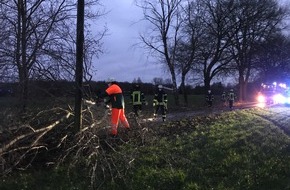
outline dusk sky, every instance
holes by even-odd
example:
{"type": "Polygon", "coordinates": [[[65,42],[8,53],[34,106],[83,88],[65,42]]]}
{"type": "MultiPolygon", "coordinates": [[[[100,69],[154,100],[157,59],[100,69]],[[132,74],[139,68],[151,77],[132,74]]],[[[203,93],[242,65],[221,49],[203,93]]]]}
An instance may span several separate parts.
{"type": "MultiPolygon", "coordinates": [[[[136,43],[140,43],[139,34],[145,32],[147,23],[140,21],[143,17],[142,9],[138,7],[134,4],[134,0],[101,0],[104,7],[108,13],[98,22],[101,26],[107,25],[108,33],[103,40],[103,46],[105,53],[101,55],[98,60],[94,60],[94,65],[97,70],[93,79],[98,81],[106,80],[108,78],[114,78],[118,81],[126,81],[131,82],[136,78],[140,77],[143,82],[152,82],[152,79],[156,77],[160,77],[164,79],[170,78],[169,74],[164,71],[164,66],[155,62],[152,60],[148,60],[148,53],[143,49],[136,47],[136,43]]],[[[279,2],[285,5],[289,4],[289,0],[280,0],[279,2]]]]}
{"type": "Polygon", "coordinates": [[[101,20],[101,24],[106,24],[108,28],[108,35],[103,38],[104,45],[103,47],[106,52],[100,56],[97,60],[94,61],[96,69],[98,70],[93,80],[105,80],[110,77],[114,78],[118,81],[125,81],[132,82],[136,78],[140,77],[143,82],[152,82],[153,77],[163,77],[164,72],[161,65],[155,62],[148,60],[148,54],[140,48],[135,45],[141,41],[138,38],[140,33],[142,33],[145,29],[145,23],[140,21],[143,15],[142,10],[134,4],[134,0],[103,0],[102,4],[103,4],[108,12],[101,20]]]}

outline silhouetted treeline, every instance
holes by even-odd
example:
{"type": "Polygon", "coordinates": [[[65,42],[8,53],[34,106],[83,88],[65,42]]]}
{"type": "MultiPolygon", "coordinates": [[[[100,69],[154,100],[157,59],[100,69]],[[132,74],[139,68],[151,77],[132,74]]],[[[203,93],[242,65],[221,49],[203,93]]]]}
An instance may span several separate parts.
{"type": "MultiPolygon", "coordinates": [[[[52,81],[39,80],[35,81],[29,81],[29,97],[54,97],[52,96],[61,97],[74,97],[75,91],[75,83],[71,81],[67,81],[63,80],[59,81],[52,81]]],[[[105,81],[92,81],[88,82],[83,82],[83,93],[84,97],[93,97],[102,92],[108,87],[105,81]]],[[[0,96],[17,96],[19,87],[19,83],[0,83],[0,96]]],[[[141,83],[141,90],[146,94],[154,94],[155,86],[151,83],[141,83]]],[[[133,83],[125,82],[119,82],[119,84],[123,90],[125,95],[129,95],[133,87],[133,83]]]]}
{"type": "MultiPolygon", "coordinates": [[[[63,81],[65,80],[57,81],[49,81],[39,80],[37,81],[30,81],[30,86],[29,97],[64,97],[74,97],[75,91],[75,83],[71,81],[63,81]]],[[[98,94],[103,92],[107,87],[106,81],[91,81],[89,82],[84,82],[83,87],[83,94],[85,98],[94,98],[98,94]]],[[[0,83],[0,96],[17,96],[19,85],[18,83],[0,83]]],[[[236,91],[238,90],[238,86],[225,86],[220,82],[214,83],[211,87],[212,93],[217,95],[222,93],[224,91],[228,91],[231,87],[236,91]]],[[[140,83],[141,89],[146,95],[153,95],[157,87],[158,86],[151,83],[140,83]]],[[[188,94],[202,95],[206,93],[206,90],[204,86],[199,86],[193,87],[188,85],[186,88],[188,94]]],[[[129,96],[132,89],[135,83],[123,82],[117,82],[123,90],[125,96],[129,96]]],[[[259,84],[249,84],[249,92],[254,93],[258,91],[259,84]]],[[[171,91],[167,89],[167,93],[171,94],[171,91]]],[[[169,88],[171,86],[164,85],[169,88]]]]}

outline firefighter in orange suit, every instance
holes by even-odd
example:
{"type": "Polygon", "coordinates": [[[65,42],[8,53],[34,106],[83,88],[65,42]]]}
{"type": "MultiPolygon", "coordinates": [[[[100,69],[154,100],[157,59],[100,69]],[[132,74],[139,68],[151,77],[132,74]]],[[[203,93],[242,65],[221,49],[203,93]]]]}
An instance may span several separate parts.
{"type": "Polygon", "coordinates": [[[122,125],[129,130],[130,126],[125,115],[125,109],[124,97],[122,91],[122,89],[118,86],[116,81],[113,79],[108,79],[107,81],[108,87],[105,91],[105,95],[103,96],[108,96],[109,98],[107,101],[105,98],[105,104],[111,103],[111,136],[115,137],[118,133],[118,128],[119,120],[120,120],[122,125]]]}

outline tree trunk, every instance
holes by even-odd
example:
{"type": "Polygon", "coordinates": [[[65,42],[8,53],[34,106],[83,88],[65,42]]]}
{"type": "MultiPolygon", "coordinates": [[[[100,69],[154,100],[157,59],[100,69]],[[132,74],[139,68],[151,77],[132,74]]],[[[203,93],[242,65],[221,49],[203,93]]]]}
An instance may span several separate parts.
{"type": "Polygon", "coordinates": [[[244,98],[244,86],[245,82],[244,84],[244,78],[242,74],[240,74],[239,79],[239,101],[242,102],[243,102],[244,98]]]}
{"type": "Polygon", "coordinates": [[[185,105],[187,106],[188,104],[188,100],[185,84],[185,76],[186,75],[182,74],[181,81],[181,86],[180,84],[181,91],[183,95],[185,105]]]}
{"type": "Polygon", "coordinates": [[[176,107],[177,106],[179,105],[179,93],[178,92],[176,79],[174,71],[171,72],[172,77],[173,87],[173,93],[176,107]]]}
{"type": "Polygon", "coordinates": [[[17,62],[19,74],[20,101],[21,103],[22,113],[24,113],[27,111],[28,93],[28,81],[29,77],[28,70],[27,66],[28,67],[26,55],[27,48],[26,43],[26,37],[27,39],[26,32],[26,27],[27,23],[26,16],[26,3],[22,0],[18,0],[18,23],[17,50],[16,62],[17,62]]]}
{"type": "Polygon", "coordinates": [[[82,122],[82,118],[81,114],[82,106],[82,98],[83,68],[83,54],[84,34],[84,0],[78,0],[77,15],[77,31],[76,52],[76,64],[75,81],[76,85],[75,104],[75,127],[74,132],[76,133],[81,130],[82,122]]]}
{"type": "Polygon", "coordinates": [[[244,97],[243,101],[248,101],[248,95],[247,90],[248,92],[247,88],[248,90],[248,81],[245,81],[244,86],[244,90],[243,88],[244,93],[244,97]]]}
{"type": "Polygon", "coordinates": [[[247,99],[247,88],[248,84],[249,72],[250,74],[249,70],[247,70],[246,77],[244,77],[243,73],[245,72],[239,72],[239,101],[242,102],[246,101],[247,99]]]}
{"type": "Polygon", "coordinates": [[[21,107],[22,113],[26,113],[27,112],[28,96],[28,73],[26,68],[25,67],[21,67],[23,68],[20,68],[19,73],[19,87],[20,97],[21,107]]]}
{"type": "Polygon", "coordinates": [[[205,74],[204,75],[204,84],[205,88],[205,92],[206,94],[209,89],[210,91],[210,77],[205,74]]]}

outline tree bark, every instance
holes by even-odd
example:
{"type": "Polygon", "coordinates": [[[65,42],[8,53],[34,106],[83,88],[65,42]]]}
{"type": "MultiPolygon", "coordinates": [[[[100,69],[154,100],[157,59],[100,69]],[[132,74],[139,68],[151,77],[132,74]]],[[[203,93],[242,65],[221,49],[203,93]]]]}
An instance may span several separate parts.
{"type": "Polygon", "coordinates": [[[75,99],[75,127],[74,132],[76,132],[80,131],[82,124],[82,117],[81,113],[82,107],[82,95],[83,75],[83,61],[84,31],[84,0],[78,0],[77,15],[77,31],[76,52],[76,61],[75,82],[76,86],[75,99]]]}

